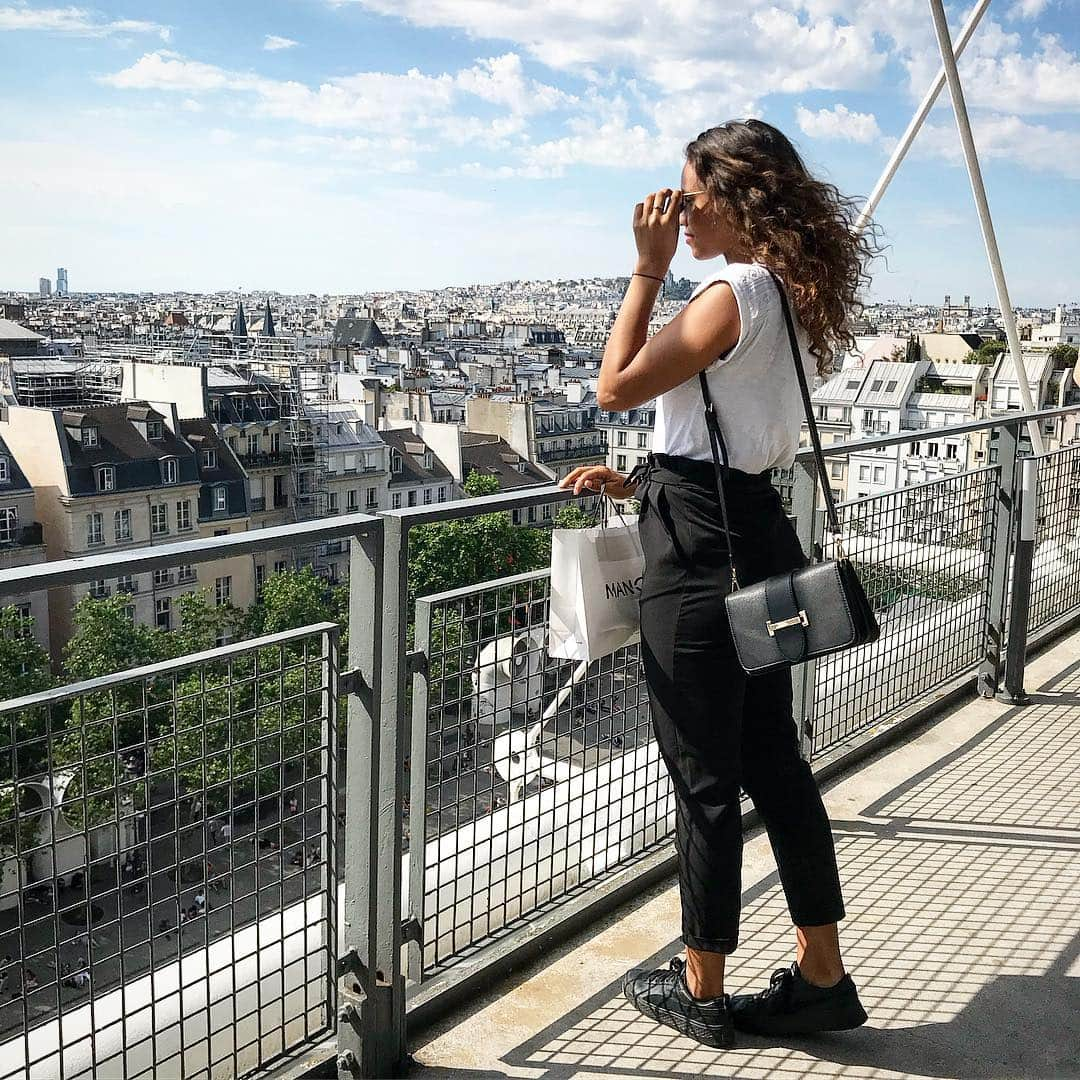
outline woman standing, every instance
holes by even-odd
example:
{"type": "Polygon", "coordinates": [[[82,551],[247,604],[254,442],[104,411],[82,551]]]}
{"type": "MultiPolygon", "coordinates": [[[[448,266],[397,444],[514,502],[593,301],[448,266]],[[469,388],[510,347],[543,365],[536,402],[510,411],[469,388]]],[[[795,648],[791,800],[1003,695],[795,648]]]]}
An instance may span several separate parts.
{"type": "Polygon", "coordinates": [[[725,123],[705,131],[687,146],[680,189],[656,191],[635,207],[633,225],[639,260],[605,351],[597,388],[598,403],[606,410],[622,411],[656,399],[654,451],[626,477],[601,465],[576,468],[559,485],[640,499],[639,525],[645,561],[640,600],[641,650],[655,736],[671,777],[676,802],[676,830],[685,961],[676,956],[665,970],[629,972],[623,993],[644,1014],[710,1046],[733,1046],[734,1029],[785,1035],[856,1027],[867,1018],[840,954],[836,924],[845,914],[830,826],[814,776],[799,754],[789,667],[748,676],[737,661],[724,604],[732,557],[742,586],[807,563],[799,541],[770,482],[770,470],[792,465],[799,444],[803,407],[775,275],[787,291],[807,378],[828,372],[835,354],[855,346],[849,323],[873,248],[851,225],[855,202],[809,174],[789,140],[775,127],[755,119],[725,123]],[[760,993],[731,996],[724,991],[725,957],[737,948],[741,895],[742,832],[740,786],[750,795],[766,827],[796,933],[796,959],[760,993]],[[694,259],[725,258],[726,265],[704,278],[678,316],[645,341],[653,305],[676,249],[680,224],[694,259]],[[735,553],[726,547],[699,375],[704,371],[728,454],[722,474],[735,553]]]}

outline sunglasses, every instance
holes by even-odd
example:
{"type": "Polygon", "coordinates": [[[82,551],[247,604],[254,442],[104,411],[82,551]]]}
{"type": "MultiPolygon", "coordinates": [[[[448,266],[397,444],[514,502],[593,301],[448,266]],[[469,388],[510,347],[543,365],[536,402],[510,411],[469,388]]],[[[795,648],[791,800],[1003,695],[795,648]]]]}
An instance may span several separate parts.
{"type": "MultiPolygon", "coordinates": [[[[706,193],[704,188],[696,191],[683,192],[680,198],[679,213],[684,213],[693,208],[692,198],[698,194],[706,193]]],[[[665,198],[665,203],[662,208],[662,212],[667,209],[667,201],[665,198]]]]}

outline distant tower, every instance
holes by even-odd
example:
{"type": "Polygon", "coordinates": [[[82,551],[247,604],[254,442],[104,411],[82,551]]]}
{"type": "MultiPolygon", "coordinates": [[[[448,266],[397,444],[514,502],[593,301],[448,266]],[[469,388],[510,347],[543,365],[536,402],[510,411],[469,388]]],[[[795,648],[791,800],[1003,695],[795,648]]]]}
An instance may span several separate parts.
{"type": "Polygon", "coordinates": [[[272,337],[276,337],[276,334],[271,311],[269,299],[267,297],[263,323],[263,336],[272,337]]]}
{"type": "Polygon", "coordinates": [[[238,300],[237,310],[234,316],[232,330],[234,338],[246,338],[248,334],[245,315],[242,303],[242,300],[238,300]]]}
{"type": "Polygon", "coordinates": [[[39,295],[42,299],[51,296],[52,291],[51,280],[47,278],[43,277],[39,279],[39,295]]]}
{"type": "Polygon", "coordinates": [[[56,295],[65,297],[69,295],[68,280],[68,274],[66,268],[60,267],[57,270],[56,283],[56,295]]]}

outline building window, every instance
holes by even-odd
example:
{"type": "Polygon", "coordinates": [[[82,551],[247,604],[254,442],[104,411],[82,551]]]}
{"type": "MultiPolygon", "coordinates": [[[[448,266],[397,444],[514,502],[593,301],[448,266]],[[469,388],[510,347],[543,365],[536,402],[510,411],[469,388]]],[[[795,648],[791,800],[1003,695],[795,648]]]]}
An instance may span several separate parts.
{"type": "Polygon", "coordinates": [[[439,486],[437,501],[441,503],[446,501],[446,485],[439,486]]]}
{"type": "Polygon", "coordinates": [[[626,454],[616,454],[616,470],[622,472],[626,467],[626,454]]]}
{"type": "Polygon", "coordinates": [[[423,491],[423,505],[430,505],[432,501],[432,489],[426,487],[423,491]]]}
{"type": "Polygon", "coordinates": [[[860,465],[859,470],[859,481],[868,481],[870,478],[870,466],[866,465],[860,465]]]}
{"type": "Polygon", "coordinates": [[[637,432],[637,448],[641,449],[647,447],[647,432],[637,432]]]}
{"type": "Polygon", "coordinates": [[[936,442],[931,442],[927,444],[927,456],[930,457],[935,458],[939,457],[939,444],[936,442]]]}
{"type": "Polygon", "coordinates": [[[277,573],[283,572],[288,569],[288,564],[286,560],[277,560],[274,565],[274,572],[277,573]]]}
{"type": "Polygon", "coordinates": [[[255,564],[255,587],[257,591],[261,591],[265,578],[265,566],[261,564],[255,564]]]}
{"type": "Polygon", "coordinates": [[[397,509],[401,508],[401,492],[394,492],[391,496],[391,505],[392,509],[397,509]]]}
{"type": "Polygon", "coordinates": [[[95,599],[99,599],[109,596],[109,589],[105,579],[98,579],[90,582],[88,591],[88,595],[95,599]]]}
{"type": "Polygon", "coordinates": [[[85,447],[96,447],[99,445],[98,438],[98,430],[96,426],[82,427],[81,434],[81,444],[85,447]]]}
{"type": "Polygon", "coordinates": [[[167,507],[166,504],[155,504],[150,507],[151,529],[152,536],[160,536],[168,533],[167,507]]]}
{"type": "Polygon", "coordinates": [[[155,569],[152,574],[153,588],[165,588],[172,585],[172,571],[167,569],[155,569]]]}
{"type": "Polygon", "coordinates": [[[217,469],[217,457],[215,449],[207,449],[202,451],[201,456],[201,465],[203,469],[217,469]]]}
{"type": "Polygon", "coordinates": [[[391,458],[391,472],[396,473],[400,473],[402,468],[402,462],[400,454],[392,451],[391,458]]]}
{"type": "Polygon", "coordinates": [[[166,458],[161,460],[162,480],[163,484],[176,484],[178,480],[178,463],[176,458],[166,458]]]}
{"type": "Polygon", "coordinates": [[[177,568],[177,581],[185,583],[190,582],[195,580],[196,574],[194,566],[190,564],[183,564],[177,568]]]}
{"type": "Polygon", "coordinates": [[[535,506],[530,505],[527,509],[527,519],[529,523],[535,522],[536,519],[535,506]]]}
{"type": "Polygon", "coordinates": [[[171,627],[171,599],[168,597],[162,597],[155,600],[155,625],[160,630],[168,631],[171,627]]]}
{"type": "Polygon", "coordinates": [[[921,456],[920,445],[918,442],[912,442],[909,447],[909,452],[910,456],[921,456]]]}
{"type": "Polygon", "coordinates": [[[14,507],[0,507],[0,544],[15,542],[18,526],[18,509],[14,507]]]}
{"type": "Polygon", "coordinates": [[[0,456],[0,483],[8,483],[10,480],[10,471],[8,458],[4,456],[0,456]]]}
{"type": "Polygon", "coordinates": [[[138,588],[136,578],[131,575],[122,575],[117,578],[117,583],[116,587],[118,593],[132,594],[137,592],[138,588]]]}
{"type": "Polygon", "coordinates": [[[274,432],[269,435],[270,443],[269,449],[271,454],[278,454],[280,451],[280,432],[274,432]]]}
{"type": "Polygon", "coordinates": [[[956,444],[946,444],[946,459],[957,459],[958,453],[958,448],[956,444]]]}
{"type": "Polygon", "coordinates": [[[624,430],[618,430],[616,433],[616,445],[620,447],[625,447],[627,444],[627,432],[624,430]]]}
{"type": "Polygon", "coordinates": [[[415,489],[411,490],[407,493],[407,504],[409,507],[413,507],[417,505],[416,500],[416,493],[415,489]]]}
{"type": "Polygon", "coordinates": [[[378,509],[377,489],[373,487],[366,488],[366,503],[365,507],[367,510],[378,509]]]}
{"type": "Polygon", "coordinates": [[[840,478],[843,474],[843,462],[839,461],[834,461],[830,463],[831,478],[840,478]]]}
{"type": "Polygon", "coordinates": [[[131,518],[131,512],[128,508],[123,510],[118,510],[114,512],[114,534],[116,542],[128,541],[132,539],[131,518]]]}
{"type": "Polygon", "coordinates": [[[260,450],[260,436],[256,433],[247,434],[246,443],[246,452],[248,456],[253,456],[258,454],[260,450]]]}
{"type": "Polygon", "coordinates": [[[163,439],[164,435],[164,426],[162,421],[158,420],[147,420],[147,440],[159,441],[163,439]]]}
{"type": "Polygon", "coordinates": [[[357,511],[359,506],[358,499],[358,489],[351,489],[347,491],[347,511],[352,512],[357,511]]]}
{"type": "Polygon", "coordinates": [[[115,490],[115,468],[110,465],[106,466],[100,466],[96,471],[98,489],[102,491],[110,491],[115,490]]]}
{"type": "Polygon", "coordinates": [[[185,531],[191,529],[192,525],[191,514],[191,506],[189,500],[180,500],[176,504],[177,531],[185,531]]]}
{"type": "Polygon", "coordinates": [[[885,470],[884,467],[874,467],[873,472],[873,481],[876,483],[883,483],[885,470]]]}
{"type": "Polygon", "coordinates": [[[93,546],[103,544],[103,522],[101,513],[92,513],[87,515],[87,546],[93,546]]]}
{"type": "Polygon", "coordinates": [[[219,577],[215,579],[215,605],[222,606],[230,602],[231,598],[231,576],[219,577]]]}
{"type": "Polygon", "coordinates": [[[327,497],[327,509],[329,514],[336,514],[339,510],[339,503],[338,492],[334,491],[329,491],[327,497]]]}
{"type": "Polygon", "coordinates": [[[227,490],[224,485],[220,485],[213,488],[213,508],[214,512],[221,512],[228,510],[227,494],[227,490]]]}

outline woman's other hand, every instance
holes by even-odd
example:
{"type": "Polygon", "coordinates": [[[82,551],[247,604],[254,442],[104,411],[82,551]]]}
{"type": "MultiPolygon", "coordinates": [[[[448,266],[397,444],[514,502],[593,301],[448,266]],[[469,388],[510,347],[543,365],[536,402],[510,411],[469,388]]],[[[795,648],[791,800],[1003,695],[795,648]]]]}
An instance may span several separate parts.
{"type": "Polygon", "coordinates": [[[561,488],[573,487],[575,494],[580,494],[583,489],[599,492],[602,483],[604,486],[604,493],[614,499],[619,500],[631,498],[637,486],[636,482],[629,488],[625,486],[625,478],[619,473],[603,465],[578,466],[560,480],[557,486],[561,488]]]}
{"type": "Polygon", "coordinates": [[[642,202],[635,205],[633,217],[633,230],[638,253],[637,271],[661,276],[665,275],[678,248],[682,190],[665,188],[646,196],[642,202]]]}

